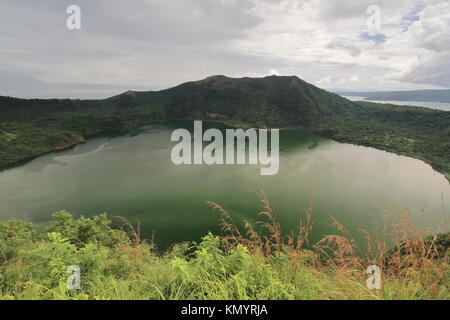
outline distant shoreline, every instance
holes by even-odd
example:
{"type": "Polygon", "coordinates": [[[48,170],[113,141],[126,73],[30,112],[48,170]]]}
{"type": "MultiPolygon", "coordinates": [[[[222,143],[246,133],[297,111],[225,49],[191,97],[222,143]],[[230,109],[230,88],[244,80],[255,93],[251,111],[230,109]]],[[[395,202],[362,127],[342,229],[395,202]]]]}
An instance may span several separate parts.
{"type": "MultiPolygon", "coordinates": [[[[106,132],[99,133],[86,138],[72,141],[43,152],[9,164],[5,166],[0,167],[0,172],[14,167],[50,153],[63,151],[78,146],[76,145],[87,143],[90,139],[109,134],[106,132]]],[[[445,172],[437,169],[425,159],[419,157],[415,157],[404,153],[393,151],[380,149],[370,145],[366,145],[338,139],[324,135],[308,128],[298,127],[288,127],[276,128],[282,130],[293,130],[309,132],[321,136],[331,139],[340,143],[347,143],[371,148],[403,156],[422,161],[430,166],[435,171],[443,175],[450,184],[450,173],[445,172]]],[[[261,127],[254,124],[237,121],[221,119],[198,119],[206,122],[223,124],[232,128],[237,128],[246,129],[251,128],[274,129],[267,127],[261,127]]],[[[195,121],[192,119],[174,119],[172,120],[160,121],[137,127],[121,133],[126,134],[133,130],[139,129],[148,125],[173,121],[195,121]]]]}
{"type": "Polygon", "coordinates": [[[376,103],[383,104],[397,105],[402,106],[421,107],[435,110],[446,111],[450,111],[450,103],[444,102],[417,101],[411,100],[412,101],[394,100],[380,100],[382,99],[375,100],[375,99],[357,95],[348,95],[342,97],[352,101],[360,101],[376,103]]]}

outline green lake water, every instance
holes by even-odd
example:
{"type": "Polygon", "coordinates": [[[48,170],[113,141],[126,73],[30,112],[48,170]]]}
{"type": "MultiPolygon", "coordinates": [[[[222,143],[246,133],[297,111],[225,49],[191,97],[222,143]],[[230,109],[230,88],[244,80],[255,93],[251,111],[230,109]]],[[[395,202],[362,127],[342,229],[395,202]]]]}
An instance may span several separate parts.
{"type": "Polygon", "coordinates": [[[125,216],[132,222],[140,221],[143,236],[149,238],[154,231],[157,242],[162,248],[174,242],[197,240],[209,231],[218,232],[218,215],[204,203],[208,199],[223,205],[232,215],[235,221],[254,220],[261,207],[256,194],[261,189],[267,193],[285,231],[295,230],[312,193],[314,200],[312,242],[316,241],[324,235],[337,232],[331,225],[329,216],[333,215],[357,236],[359,228],[370,228],[382,221],[383,215],[401,206],[406,206],[416,213],[425,208],[425,224],[436,231],[450,201],[450,186],[444,177],[422,161],[370,148],[341,143],[322,137],[298,131],[280,131],[280,170],[276,176],[261,176],[259,166],[243,165],[185,165],[175,166],[169,157],[175,143],[170,141],[172,130],[182,127],[191,128],[191,122],[172,122],[145,127],[127,135],[95,138],[72,149],[48,154],[28,162],[0,172],[0,221],[15,217],[35,222],[39,227],[49,221],[53,212],[65,209],[77,215],[91,216],[105,211],[111,216],[125,216]]]}

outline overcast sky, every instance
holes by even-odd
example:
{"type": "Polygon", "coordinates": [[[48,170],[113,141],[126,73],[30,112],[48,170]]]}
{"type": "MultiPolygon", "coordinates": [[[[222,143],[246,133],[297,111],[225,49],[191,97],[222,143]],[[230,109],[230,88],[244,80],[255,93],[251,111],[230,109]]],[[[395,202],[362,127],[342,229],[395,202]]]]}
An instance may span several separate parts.
{"type": "Polygon", "coordinates": [[[450,87],[450,1],[446,0],[240,0],[52,0],[0,0],[0,94],[22,97],[56,97],[101,98],[128,90],[154,90],[170,87],[186,81],[201,79],[210,75],[223,74],[232,77],[278,75],[295,75],[322,88],[353,90],[401,90],[450,87]],[[74,4],[81,8],[81,30],[70,30],[66,27],[67,7],[74,4]],[[370,4],[380,7],[381,21],[379,29],[368,28],[367,21],[372,15],[366,12],[370,4]]]}

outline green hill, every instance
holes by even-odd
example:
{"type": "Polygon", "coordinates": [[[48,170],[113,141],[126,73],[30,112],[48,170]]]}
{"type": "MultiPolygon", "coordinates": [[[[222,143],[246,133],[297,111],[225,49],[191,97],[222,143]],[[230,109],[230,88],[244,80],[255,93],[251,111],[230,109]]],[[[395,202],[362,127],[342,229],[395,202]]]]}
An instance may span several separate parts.
{"type": "Polygon", "coordinates": [[[450,168],[450,112],[407,106],[384,105],[366,102],[353,102],[337,95],[318,88],[296,77],[230,78],[223,76],[212,76],[200,81],[188,82],[173,88],[155,92],[138,92],[130,91],[104,100],[34,99],[27,100],[0,96],[0,168],[53,150],[62,149],[84,141],[90,137],[102,133],[125,132],[137,127],[154,122],[178,119],[197,119],[221,121],[233,126],[245,126],[295,128],[306,130],[332,138],[339,141],[364,145],[421,159],[430,164],[449,178],[450,168]]]}

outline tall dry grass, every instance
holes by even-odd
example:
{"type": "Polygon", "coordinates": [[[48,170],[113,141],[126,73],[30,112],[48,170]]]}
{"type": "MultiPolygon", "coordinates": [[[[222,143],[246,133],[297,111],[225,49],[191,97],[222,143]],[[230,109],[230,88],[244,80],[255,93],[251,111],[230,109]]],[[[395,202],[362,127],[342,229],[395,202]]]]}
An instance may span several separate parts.
{"type": "Polygon", "coordinates": [[[220,238],[224,248],[229,251],[236,249],[238,244],[244,245],[248,249],[250,253],[265,256],[287,252],[292,257],[301,254],[305,244],[308,244],[308,237],[312,227],[312,200],[309,204],[309,208],[305,209],[306,218],[300,221],[298,227],[297,234],[291,233],[285,237],[283,236],[280,223],[277,216],[274,212],[266,194],[262,192],[257,193],[261,203],[261,210],[257,215],[257,220],[255,224],[251,224],[248,220],[244,220],[244,230],[241,231],[229,213],[220,205],[212,201],[205,201],[209,206],[220,213],[220,226],[223,234],[220,238]],[[260,227],[257,232],[255,225],[260,227]]]}
{"type": "Polygon", "coordinates": [[[280,224],[267,196],[264,192],[260,192],[261,211],[257,214],[257,220],[255,224],[261,227],[258,232],[248,221],[244,221],[244,227],[242,232],[225,208],[215,202],[207,201],[208,206],[220,213],[220,224],[223,234],[220,238],[225,250],[234,250],[239,244],[245,246],[251,253],[266,256],[276,255],[282,253],[287,254],[291,261],[295,262],[307,252],[313,251],[317,256],[316,268],[321,269],[326,267],[331,268],[338,274],[355,275],[362,280],[367,278],[366,269],[373,264],[381,269],[382,277],[395,281],[409,280],[418,282],[432,292],[435,285],[442,284],[449,286],[449,269],[450,245],[449,219],[444,217],[440,227],[440,233],[434,233],[423,225],[423,210],[419,215],[419,219],[414,219],[411,209],[405,208],[398,208],[384,216],[381,227],[377,227],[370,231],[363,229],[358,230],[365,240],[364,248],[335,217],[330,216],[331,221],[338,233],[324,236],[321,240],[313,244],[308,241],[313,227],[312,218],[313,207],[311,199],[305,211],[305,218],[300,221],[296,233],[283,234],[280,224]]]}

